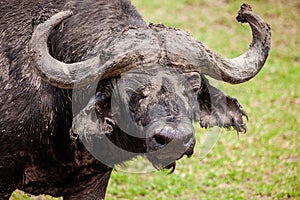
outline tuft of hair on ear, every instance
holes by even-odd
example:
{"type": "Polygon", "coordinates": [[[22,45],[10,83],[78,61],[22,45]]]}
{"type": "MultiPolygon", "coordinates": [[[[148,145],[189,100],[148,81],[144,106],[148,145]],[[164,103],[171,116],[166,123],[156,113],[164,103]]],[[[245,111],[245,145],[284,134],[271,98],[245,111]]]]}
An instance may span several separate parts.
{"type": "Polygon", "coordinates": [[[246,133],[247,129],[245,124],[244,119],[248,120],[248,116],[246,112],[242,108],[237,99],[228,96],[218,89],[210,85],[206,78],[202,77],[203,79],[202,83],[201,88],[198,94],[198,100],[200,112],[200,123],[201,127],[205,128],[216,127],[214,126],[222,127],[228,129],[232,129],[232,128],[236,130],[238,134],[242,133],[246,133]]]}

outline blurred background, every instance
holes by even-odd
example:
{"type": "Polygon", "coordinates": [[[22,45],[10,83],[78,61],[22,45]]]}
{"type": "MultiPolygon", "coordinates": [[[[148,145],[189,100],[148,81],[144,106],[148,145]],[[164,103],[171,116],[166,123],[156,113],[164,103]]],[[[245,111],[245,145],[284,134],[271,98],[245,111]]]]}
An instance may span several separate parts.
{"type": "MultiPolygon", "coordinates": [[[[169,175],[163,171],[144,174],[129,174],[128,172],[114,171],[108,187],[107,199],[189,199],[193,200],[202,199],[300,199],[300,79],[300,0],[258,0],[245,2],[252,6],[253,10],[272,26],[272,46],[270,55],[262,71],[253,79],[248,82],[238,85],[232,85],[220,83],[213,84],[229,95],[238,99],[249,117],[247,134],[238,136],[235,131],[224,131],[211,152],[203,160],[200,155],[201,145],[197,146],[192,158],[184,158],[177,162],[177,168],[173,175],[169,175]]],[[[251,31],[247,24],[240,24],[234,20],[243,1],[220,0],[216,1],[202,0],[131,0],[148,23],[162,23],[168,26],[179,28],[189,32],[193,36],[220,54],[229,58],[238,56],[248,48],[251,41],[251,31]]],[[[55,199],[48,196],[33,197],[16,190],[10,200],[29,199],[55,199]]],[[[195,125],[197,132],[197,142],[200,144],[206,131],[195,125]]]]}

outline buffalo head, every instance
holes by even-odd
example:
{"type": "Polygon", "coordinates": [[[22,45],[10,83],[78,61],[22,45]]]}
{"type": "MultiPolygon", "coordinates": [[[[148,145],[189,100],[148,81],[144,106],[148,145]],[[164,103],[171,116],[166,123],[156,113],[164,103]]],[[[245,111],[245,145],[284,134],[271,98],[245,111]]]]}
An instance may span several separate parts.
{"type": "Polygon", "coordinates": [[[210,85],[204,75],[233,84],[241,83],[247,81],[256,75],[265,63],[269,52],[271,39],[270,28],[259,16],[254,13],[248,5],[244,4],[241,8],[237,20],[241,22],[248,22],[252,30],[253,39],[248,51],[236,58],[231,59],[223,58],[185,32],[160,25],[150,25],[146,27],[130,27],[113,34],[114,37],[102,42],[92,51],[90,59],[77,63],[68,64],[58,61],[49,54],[47,42],[51,30],[66,18],[70,17],[72,13],[68,11],[59,13],[37,27],[33,34],[30,44],[32,64],[42,79],[55,86],[65,89],[81,89],[96,82],[95,92],[86,105],[77,113],[73,120],[72,133],[81,136],[81,140],[93,151],[96,157],[101,157],[101,161],[112,165],[121,162],[134,156],[138,153],[144,153],[156,167],[174,168],[176,160],[185,155],[192,155],[195,143],[193,122],[200,122],[202,127],[220,126],[228,128],[233,127],[239,132],[245,132],[246,128],[242,118],[246,115],[236,99],[229,97],[210,85]],[[109,143],[113,143],[119,150],[114,149],[109,143]]]}

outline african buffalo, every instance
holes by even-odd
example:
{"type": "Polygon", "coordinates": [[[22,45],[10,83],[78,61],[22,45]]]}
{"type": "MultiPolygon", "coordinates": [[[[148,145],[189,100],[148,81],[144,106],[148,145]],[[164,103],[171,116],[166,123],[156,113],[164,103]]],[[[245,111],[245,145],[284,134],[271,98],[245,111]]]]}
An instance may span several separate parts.
{"type": "Polygon", "coordinates": [[[270,48],[271,38],[270,27],[257,15],[251,9],[249,5],[243,4],[237,18],[239,22],[250,24],[253,34],[253,39],[248,51],[236,58],[231,59],[223,58],[183,31],[161,25],[147,24],[129,0],[48,0],[1,0],[0,5],[0,138],[0,199],[8,199],[13,191],[17,188],[34,195],[47,194],[57,197],[62,196],[66,199],[103,199],[111,172],[114,166],[132,158],[139,154],[148,158],[157,169],[175,169],[175,162],[184,155],[192,156],[195,143],[193,122],[199,122],[202,127],[232,127],[239,132],[246,132],[246,127],[243,119],[246,115],[237,101],[211,86],[205,76],[235,84],[246,82],[258,73],[266,61],[270,48]]]}

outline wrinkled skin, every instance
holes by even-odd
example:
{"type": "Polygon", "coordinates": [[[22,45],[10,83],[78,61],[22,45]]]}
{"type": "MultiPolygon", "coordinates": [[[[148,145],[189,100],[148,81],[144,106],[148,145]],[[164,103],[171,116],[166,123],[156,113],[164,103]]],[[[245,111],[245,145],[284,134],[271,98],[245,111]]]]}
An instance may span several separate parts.
{"type": "MultiPolygon", "coordinates": [[[[147,25],[128,0],[52,1],[25,1],[5,0],[0,2],[0,10],[4,13],[0,18],[0,165],[0,198],[7,199],[16,188],[34,195],[47,194],[57,197],[62,196],[66,199],[103,199],[111,172],[115,164],[119,164],[132,158],[138,154],[144,154],[157,169],[166,168],[174,170],[176,160],[185,155],[191,156],[195,144],[193,122],[200,122],[202,127],[218,126],[228,128],[232,127],[239,132],[245,132],[245,125],[242,118],[246,115],[237,101],[211,86],[201,72],[232,83],[238,83],[248,80],[257,73],[265,61],[269,48],[269,27],[263,23],[264,27],[253,31],[258,35],[251,46],[252,50],[243,57],[252,59],[250,63],[258,60],[260,65],[255,66],[256,70],[245,77],[239,78],[239,74],[226,69],[210,70],[205,66],[216,66],[217,60],[235,69],[238,64],[243,63],[240,59],[234,60],[234,65],[228,65],[228,60],[222,59],[186,33],[160,25],[147,25]],[[85,81],[64,83],[63,73],[54,73],[59,78],[39,69],[40,59],[47,56],[34,56],[41,51],[36,50],[34,34],[41,24],[47,23],[56,12],[70,10],[74,13],[67,18],[62,16],[59,25],[51,28],[49,37],[39,36],[47,41],[43,44],[57,62],[52,67],[57,67],[61,63],[76,63],[96,57],[97,64],[85,69],[94,75],[100,73],[102,77],[89,76],[85,81]],[[202,58],[213,58],[213,64],[204,59],[199,64],[197,59],[188,60],[191,49],[186,56],[180,48],[185,49],[184,43],[209,53],[202,58]],[[142,47],[150,52],[132,55],[127,52],[142,47]],[[202,67],[200,70],[186,70],[196,65],[202,67]],[[101,64],[112,63],[104,72],[101,64]],[[182,56],[170,53],[178,49],[182,56]],[[262,50],[257,53],[256,48],[262,50]],[[263,58],[257,60],[255,56],[263,58]],[[188,37],[188,42],[183,40],[188,37]]],[[[249,19],[243,16],[238,20],[247,22],[252,20],[252,12],[249,19]]],[[[56,72],[65,68],[50,70],[56,72]]]]}

